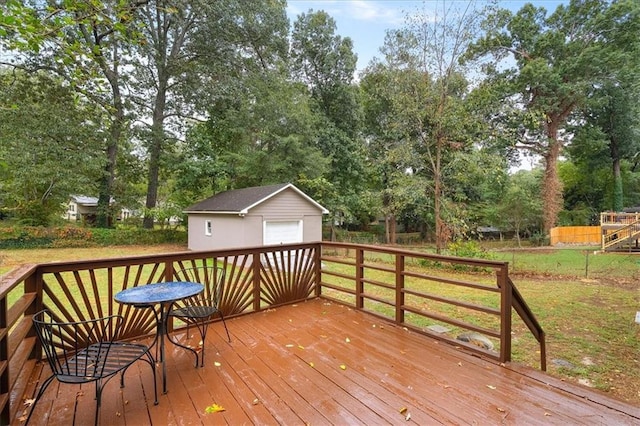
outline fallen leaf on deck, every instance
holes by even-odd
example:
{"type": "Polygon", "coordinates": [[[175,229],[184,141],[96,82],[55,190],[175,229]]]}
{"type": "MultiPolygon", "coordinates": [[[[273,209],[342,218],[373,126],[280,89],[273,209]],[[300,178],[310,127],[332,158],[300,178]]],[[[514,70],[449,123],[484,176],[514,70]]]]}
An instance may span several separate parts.
{"type": "Polygon", "coordinates": [[[501,408],[502,407],[497,407],[497,410],[500,412],[505,412],[505,409],[501,408]]]}
{"type": "Polygon", "coordinates": [[[126,399],[124,402],[124,405],[128,405],[129,403],[128,399],[127,401],[126,399]]]}
{"type": "Polygon", "coordinates": [[[18,418],[18,421],[21,422],[26,422],[28,416],[26,414],[18,418]]]}
{"type": "Polygon", "coordinates": [[[258,398],[257,398],[253,400],[253,405],[258,405],[260,401],[259,400],[258,398]]]}
{"type": "Polygon", "coordinates": [[[292,344],[288,344],[284,346],[288,347],[286,348],[291,348],[295,346],[292,344]]]}
{"type": "Polygon", "coordinates": [[[313,369],[314,367],[315,366],[313,362],[309,362],[309,364],[313,369]]]}
{"type": "Polygon", "coordinates": [[[547,416],[551,416],[551,414],[547,412],[545,412],[544,415],[547,416]]]}
{"type": "Polygon", "coordinates": [[[224,407],[223,407],[215,403],[210,406],[206,407],[205,412],[208,413],[215,413],[225,411],[224,407]]]}
{"type": "Polygon", "coordinates": [[[411,419],[411,414],[408,412],[405,417],[405,420],[408,421],[411,419]]]}
{"type": "Polygon", "coordinates": [[[462,362],[457,362],[459,363],[456,365],[461,366],[463,365],[462,362]]]}
{"type": "Polygon", "coordinates": [[[346,370],[347,366],[346,368],[346,365],[342,364],[340,365],[340,369],[345,370],[346,370]]]}
{"type": "Polygon", "coordinates": [[[117,411],[116,414],[117,417],[120,417],[121,415],[121,413],[117,411]]]}
{"type": "Polygon", "coordinates": [[[298,348],[304,350],[305,348],[303,346],[299,345],[298,344],[298,348]]]}
{"type": "Polygon", "coordinates": [[[402,407],[399,411],[402,415],[403,414],[406,412],[407,412],[407,408],[406,407],[402,407]]]}
{"type": "Polygon", "coordinates": [[[215,363],[214,361],[214,366],[219,367],[221,366],[221,363],[216,361],[215,363]]]}
{"type": "Polygon", "coordinates": [[[320,335],[321,338],[327,338],[327,336],[325,335],[320,335]]]}
{"type": "Polygon", "coordinates": [[[485,385],[490,389],[495,390],[496,388],[495,386],[491,385],[485,385]]]}
{"type": "Polygon", "coordinates": [[[25,399],[24,401],[24,405],[28,407],[32,406],[34,404],[35,400],[36,399],[25,399]]]}
{"type": "Polygon", "coordinates": [[[350,339],[347,337],[345,340],[346,343],[350,343],[350,339]]]}

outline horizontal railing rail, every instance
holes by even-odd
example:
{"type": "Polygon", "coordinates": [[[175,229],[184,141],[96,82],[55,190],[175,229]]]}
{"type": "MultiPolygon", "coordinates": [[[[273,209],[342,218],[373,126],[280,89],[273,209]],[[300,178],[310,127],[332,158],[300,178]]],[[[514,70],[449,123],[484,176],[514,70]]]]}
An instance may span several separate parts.
{"type": "Polygon", "coordinates": [[[640,221],[640,213],[612,212],[604,212],[600,214],[600,225],[621,225],[628,224],[633,222],[640,221]]]}
{"type": "Polygon", "coordinates": [[[24,411],[23,398],[31,398],[27,392],[33,392],[29,379],[41,354],[32,324],[32,316],[45,307],[61,318],[74,321],[116,314],[124,316],[123,327],[109,332],[121,339],[135,339],[155,334],[155,320],[151,310],[134,308],[114,302],[114,295],[123,289],[151,283],[178,280],[184,269],[204,264],[214,264],[225,269],[225,287],[219,304],[226,319],[320,296],[366,311],[380,318],[388,319],[404,327],[447,341],[502,362],[511,360],[511,311],[514,306],[539,341],[544,355],[544,333],[508,277],[508,263],[449,257],[385,247],[323,242],[212,251],[185,252],[31,265],[24,266],[2,277],[0,284],[0,424],[8,424],[24,411]]]}

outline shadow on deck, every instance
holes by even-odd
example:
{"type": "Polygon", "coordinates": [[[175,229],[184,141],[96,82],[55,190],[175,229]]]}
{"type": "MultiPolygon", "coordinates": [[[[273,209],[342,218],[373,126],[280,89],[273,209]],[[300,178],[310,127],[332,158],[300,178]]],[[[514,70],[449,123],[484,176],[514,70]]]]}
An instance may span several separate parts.
{"type": "MultiPolygon", "coordinates": [[[[228,343],[221,323],[212,324],[207,337],[205,367],[195,369],[193,355],[172,346],[168,347],[168,394],[159,396],[160,404],[154,407],[151,374],[143,363],[137,363],[125,376],[126,388],[120,389],[116,378],[105,387],[100,421],[101,425],[234,424],[475,424],[640,424],[640,408],[615,400],[597,391],[561,381],[538,371],[511,364],[502,365],[467,353],[450,345],[402,328],[373,316],[324,299],[314,300],[243,316],[227,321],[233,342],[228,343]],[[225,410],[207,414],[206,409],[215,403],[225,410]]],[[[89,386],[60,385],[54,382],[37,405],[32,420],[33,425],[82,425],[92,423],[95,409],[94,388],[89,386]]],[[[38,364],[30,385],[34,390],[48,375],[48,367],[38,364]]],[[[198,344],[195,332],[192,345],[198,344]]],[[[177,333],[181,341],[186,333],[177,333]]]]}

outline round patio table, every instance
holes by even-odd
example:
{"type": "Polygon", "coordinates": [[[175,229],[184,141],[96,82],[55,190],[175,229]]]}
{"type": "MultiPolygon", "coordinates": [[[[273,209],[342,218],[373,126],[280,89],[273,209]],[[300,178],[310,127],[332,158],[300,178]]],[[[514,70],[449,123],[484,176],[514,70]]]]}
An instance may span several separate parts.
{"type": "MultiPolygon", "coordinates": [[[[152,346],[158,344],[159,339],[160,353],[160,360],[163,370],[163,393],[167,394],[166,377],[166,372],[164,336],[167,335],[167,327],[168,315],[173,304],[177,301],[185,299],[196,295],[200,293],[204,290],[204,285],[199,283],[191,282],[175,281],[177,282],[169,282],[155,283],[133,287],[121,291],[114,296],[114,300],[120,303],[130,305],[139,308],[152,308],[156,318],[157,331],[155,340],[152,346]],[[156,310],[155,305],[159,305],[159,311],[156,310]]],[[[195,350],[189,347],[178,344],[168,339],[173,343],[196,354],[195,350]]]]}

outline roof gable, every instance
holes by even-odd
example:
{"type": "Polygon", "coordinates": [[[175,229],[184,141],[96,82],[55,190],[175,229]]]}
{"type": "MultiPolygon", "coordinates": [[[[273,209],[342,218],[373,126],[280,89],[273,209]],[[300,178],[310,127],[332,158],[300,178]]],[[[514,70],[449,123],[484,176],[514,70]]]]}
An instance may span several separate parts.
{"type": "Polygon", "coordinates": [[[256,187],[252,187],[222,192],[195,204],[185,209],[184,213],[201,213],[205,212],[220,213],[224,213],[247,214],[250,209],[262,203],[283,191],[290,188],[317,207],[324,214],[329,213],[326,209],[290,183],[280,184],[256,187]]]}

